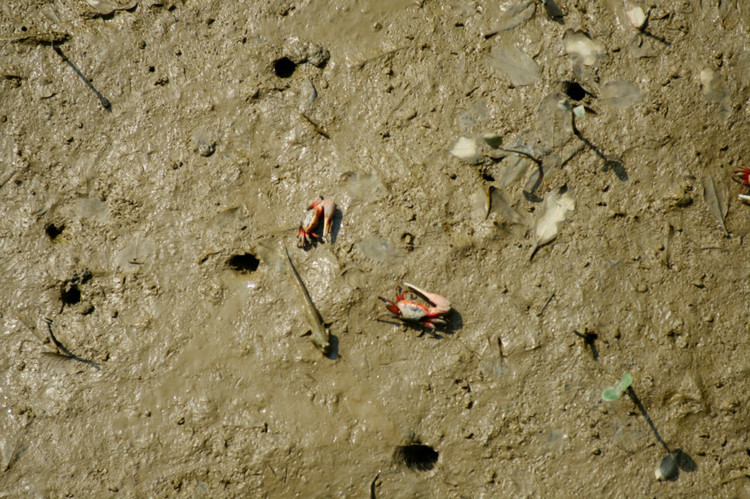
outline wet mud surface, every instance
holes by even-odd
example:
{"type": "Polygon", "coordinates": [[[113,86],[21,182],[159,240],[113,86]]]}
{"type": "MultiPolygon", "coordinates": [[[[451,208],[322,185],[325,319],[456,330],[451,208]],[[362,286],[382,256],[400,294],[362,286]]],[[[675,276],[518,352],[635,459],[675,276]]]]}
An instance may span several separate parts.
{"type": "Polygon", "coordinates": [[[558,1],[564,17],[555,19],[537,2],[336,1],[327,3],[186,1],[113,3],[6,1],[0,8],[0,322],[0,497],[748,497],[750,491],[748,299],[750,206],[739,203],[731,172],[747,164],[750,8],[744,3],[688,0],[638,3],[649,16],[642,32],[631,26],[622,1],[558,1]],[[396,285],[409,282],[448,298],[454,308],[437,334],[377,318],[387,312],[378,295],[394,298],[396,285]],[[305,251],[296,247],[296,229],[309,202],[319,194],[336,200],[332,239],[305,251]],[[331,333],[335,352],[326,359],[304,334],[310,326],[282,249],[285,245],[331,333]],[[552,241],[538,245],[544,198],[561,192],[574,207],[555,220],[552,241]],[[614,402],[602,402],[602,391],[632,374],[632,389],[614,402]],[[675,449],[676,478],[657,482],[653,470],[675,449]],[[49,335],[50,327],[59,343],[89,364],[66,357],[49,335]]]}

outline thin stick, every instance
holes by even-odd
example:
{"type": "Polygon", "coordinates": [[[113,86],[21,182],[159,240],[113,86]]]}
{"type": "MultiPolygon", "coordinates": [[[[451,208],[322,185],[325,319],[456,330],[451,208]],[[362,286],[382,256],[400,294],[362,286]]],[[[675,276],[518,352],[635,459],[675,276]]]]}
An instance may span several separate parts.
{"type": "Polygon", "coordinates": [[[95,94],[99,100],[101,104],[106,110],[111,112],[111,104],[93,85],[86,77],[63,53],[58,47],[53,45],[53,48],[58,55],[67,63],[95,94]]]}
{"type": "Polygon", "coordinates": [[[537,318],[541,316],[548,305],[554,297],[555,296],[555,292],[553,292],[542,307],[541,308],[537,314],[537,318]]]}
{"type": "Polygon", "coordinates": [[[60,342],[57,339],[54,335],[52,329],[52,320],[48,318],[45,318],[45,322],[47,323],[50,336],[54,344],[63,352],[69,357],[80,362],[87,364],[93,367],[98,370],[102,370],[100,366],[92,361],[84,359],[76,355],[69,350],[60,342]]]}

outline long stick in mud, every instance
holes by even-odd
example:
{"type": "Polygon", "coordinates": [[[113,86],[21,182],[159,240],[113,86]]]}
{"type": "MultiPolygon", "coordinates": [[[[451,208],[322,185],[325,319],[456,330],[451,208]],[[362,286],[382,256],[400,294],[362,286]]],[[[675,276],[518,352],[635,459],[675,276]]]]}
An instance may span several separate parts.
{"type": "Polygon", "coordinates": [[[89,365],[93,367],[98,370],[102,370],[101,369],[100,365],[92,361],[82,358],[78,356],[73,353],[62,344],[55,336],[52,330],[52,320],[48,318],[45,318],[45,322],[47,323],[50,336],[54,344],[66,355],[70,358],[89,365]]]}

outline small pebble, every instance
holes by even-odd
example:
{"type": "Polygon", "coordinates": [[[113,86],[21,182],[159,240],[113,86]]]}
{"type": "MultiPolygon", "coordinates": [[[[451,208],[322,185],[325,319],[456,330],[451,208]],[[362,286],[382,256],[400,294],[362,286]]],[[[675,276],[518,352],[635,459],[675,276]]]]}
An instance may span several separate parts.
{"type": "Polygon", "coordinates": [[[212,155],[215,151],[216,144],[212,140],[211,142],[204,140],[199,140],[196,149],[199,154],[204,157],[208,157],[212,155]]]}

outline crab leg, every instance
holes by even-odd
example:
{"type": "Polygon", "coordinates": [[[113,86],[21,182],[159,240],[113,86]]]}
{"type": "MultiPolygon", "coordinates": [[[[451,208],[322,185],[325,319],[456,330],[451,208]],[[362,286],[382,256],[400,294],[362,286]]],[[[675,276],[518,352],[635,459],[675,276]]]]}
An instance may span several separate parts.
{"type": "Polygon", "coordinates": [[[408,289],[417,294],[434,305],[435,311],[441,313],[447,312],[451,309],[451,305],[448,299],[438,294],[428,292],[418,287],[408,283],[403,283],[408,289]]]}

